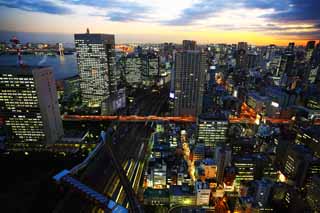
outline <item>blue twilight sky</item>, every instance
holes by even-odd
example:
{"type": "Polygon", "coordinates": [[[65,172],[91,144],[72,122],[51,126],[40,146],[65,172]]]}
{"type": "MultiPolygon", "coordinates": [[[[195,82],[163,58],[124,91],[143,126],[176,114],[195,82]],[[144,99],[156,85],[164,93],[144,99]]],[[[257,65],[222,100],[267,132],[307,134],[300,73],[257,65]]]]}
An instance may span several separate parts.
{"type": "Polygon", "coordinates": [[[271,43],[284,44],[291,40],[303,44],[309,39],[320,39],[320,0],[239,0],[235,1],[221,0],[91,0],[0,0],[0,10],[1,14],[0,29],[2,34],[9,31],[20,32],[49,33],[54,36],[67,35],[68,39],[72,38],[70,35],[76,32],[84,32],[88,26],[92,32],[109,33],[115,33],[118,42],[157,42],[168,41],[179,42],[183,39],[194,39],[200,43],[217,42],[225,42],[230,43],[244,40],[258,44],[266,44],[271,43]]]}

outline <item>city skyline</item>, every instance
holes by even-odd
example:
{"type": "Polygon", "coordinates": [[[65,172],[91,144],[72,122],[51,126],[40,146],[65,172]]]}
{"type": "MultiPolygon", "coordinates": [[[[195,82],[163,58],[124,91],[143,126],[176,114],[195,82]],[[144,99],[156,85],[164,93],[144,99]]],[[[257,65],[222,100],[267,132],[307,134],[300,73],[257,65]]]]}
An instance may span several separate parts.
{"type": "Polygon", "coordinates": [[[295,0],[283,1],[259,1],[245,0],[235,3],[221,1],[193,0],[171,2],[158,0],[145,2],[140,0],[125,1],[119,0],[90,2],[85,0],[75,1],[71,0],[43,1],[20,0],[11,2],[0,1],[0,8],[3,18],[0,22],[2,31],[49,33],[55,35],[59,34],[71,36],[74,32],[83,33],[88,26],[93,33],[110,33],[117,34],[116,43],[135,42],[141,43],[170,41],[171,42],[179,42],[183,39],[192,39],[200,43],[237,43],[241,39],[257,45],[263,45],[273,43],[279,45],[286,45],[290,40],[299,45],[305,45],[307,40],[319,38],[320,32],[320,16],[317,12],[320,3],[314,0],[302,1],[295,0]]]}
{"type": "Polygon", "coordinates": [[[211,0],[94,0],[0,0],[0,126],[0,163],[3,167],[0,198],[2,212],[89,212],[93,213],[206,212],[229,213],[262,212],[318,212],[320,206],[320,0],[239,0],[235,1],[211,0]]]}

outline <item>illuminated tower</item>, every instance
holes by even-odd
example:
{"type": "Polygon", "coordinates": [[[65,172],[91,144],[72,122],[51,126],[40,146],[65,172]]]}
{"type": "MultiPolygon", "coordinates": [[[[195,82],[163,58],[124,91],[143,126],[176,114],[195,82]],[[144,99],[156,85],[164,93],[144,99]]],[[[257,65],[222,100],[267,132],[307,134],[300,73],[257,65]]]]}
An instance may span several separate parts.
{"type": "Polygon", "coordinates": [[[117,86],[118,76],[116,72],[115,65],[115,42],[114,35],[106,34],[91,34],[87,28],[87,33],[83,34],[75,34],[75,44],[77,55],[77,61],[79,73],[81,79],[80,84],[82,100],[85,103],[90,107],[97,107],[101,106],[101,102],[107,99],[111,94],[115,93],[117,86]]]}
{"type": "Polygon", "coordinates": [[[15,67],[1,66],[0,69],[0,117],[5,117],[5,124],[8,128],[10,137],[13,143],[33,145],[46,144],[53,144],[63,136],[63,128],[60,114],[55,81],[53,75],[52,68],[19,68],[15,67]]]}
{"type": "Polygon", "coordinates": [[[205,74],[207,70],[207,65],[206,60],[207,58],[205,54],[199,51],[191,50],[176,52],[175,56],[174,86],[175,97],[174,102],[174,114],[178,116],[179,115],[191,115],[195,116],[201,113],[202,109],[202,103],[204,86],[205,74]]]}

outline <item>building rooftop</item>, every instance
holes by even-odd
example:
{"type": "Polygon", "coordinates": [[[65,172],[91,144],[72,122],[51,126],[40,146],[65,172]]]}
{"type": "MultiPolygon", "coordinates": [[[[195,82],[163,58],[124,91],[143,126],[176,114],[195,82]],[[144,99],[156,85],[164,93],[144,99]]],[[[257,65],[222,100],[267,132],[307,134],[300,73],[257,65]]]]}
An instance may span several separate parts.
{"type": "Polygon", "coordinates": [[[266,92],[268,96],[283,96],[287,93],[286,90],[282,89],[284,88],[273,86],[268,86],[270,87],[266,87],[266,92]]]}
{"type": "Polygon", "coordinates": [[[215,165],[215,161],[214,160],[210,158],[207,158],[202,161],[204,163],[202,164],[209,165],[215,165]]]}
{"type": "Polygon", "coordinates": [[[209,186],[209,184],[207,182],[197,181],[195,185],[196,189],[196,190],[203,189],[210,189],[209,186]]]}
{"type": "Polygon", "coordinates": [[[75,40],[86,40],[91,42],[92,43],[103,43],[101,42],[107,43],[114,44],[115,40],[115,36],[112,34],[97,34],[85,33],[81,34],[74,34],[75,40]]]}
{"type": "Polygon", "coordinates": [[[144,197],[168,197],[169,193],[168,189],[157,189],[147,188],[144,192],[144,197]]]}
{"type": "Polygon", "coordinates": [[[269,97],[265,96],[262,96],[256,92],[250,92],[249,91],[248,96],[250,96],[256,100],[258,100],[264,102],[269,100],[269,97]]]}
{"type": "Polygon", "coordinates": [[[3,74],[10,74],[24,76],[28,76],[32,75],[32,70],[36,69],[47,68],[49,67],[47,66],[24,66],[22,67],[16,66],[0,65],[0,73],[3,74]]]}
{"type": "Polygon", "coordinates": [[[190,191],[190,187],[186,186],[172,185],[170,187],[170,195],[179,196],[193,196],[194,194],[190,191]]]}

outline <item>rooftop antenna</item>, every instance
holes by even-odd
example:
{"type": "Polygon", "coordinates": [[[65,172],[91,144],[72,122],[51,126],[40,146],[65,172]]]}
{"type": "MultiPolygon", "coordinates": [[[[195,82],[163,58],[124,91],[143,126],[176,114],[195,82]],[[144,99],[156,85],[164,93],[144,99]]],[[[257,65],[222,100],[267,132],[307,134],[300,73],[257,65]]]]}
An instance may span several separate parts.
{"type": "Polygon", "coordinates": [[[90,34],[90,31],[88,27],[86,30],[87,35],[88,34],[90,34]]]}

